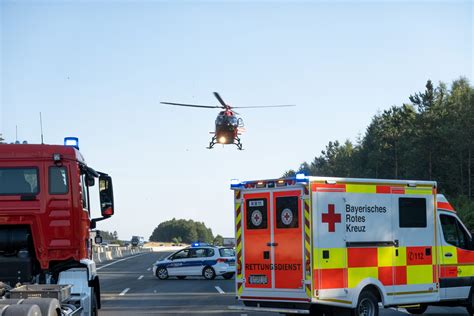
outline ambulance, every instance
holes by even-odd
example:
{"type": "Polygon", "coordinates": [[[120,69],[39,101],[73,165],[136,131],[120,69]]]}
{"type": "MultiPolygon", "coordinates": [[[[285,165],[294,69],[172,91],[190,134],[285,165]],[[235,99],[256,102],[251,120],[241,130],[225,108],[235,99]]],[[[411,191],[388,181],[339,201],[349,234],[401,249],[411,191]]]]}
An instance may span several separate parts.
{"type": "Polygon", "coordinates": [[[353,315],[378,316],[379,307],[403,307],[411,314],[423,314],[429,305],[465,306],[471,316],[473,312],[474,246],[471,235],[445,197],[437,192],[437,182],[426,181],[309,177],[299,174],[293,178],[242,182],[233,180],[231,187],[235,194],[236,274],[236,296],[243,303],[229,308],[251,311],[271,311],[289,314],[307,314],[316,315],[346,312],[353,315]]]}

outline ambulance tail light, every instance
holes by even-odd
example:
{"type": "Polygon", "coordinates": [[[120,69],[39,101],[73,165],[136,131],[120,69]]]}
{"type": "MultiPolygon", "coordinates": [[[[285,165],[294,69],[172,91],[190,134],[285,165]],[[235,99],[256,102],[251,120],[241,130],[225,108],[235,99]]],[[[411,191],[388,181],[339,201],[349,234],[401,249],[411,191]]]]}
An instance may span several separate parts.
{"type": "Polygon", "coordinates": [[[259,188],[265,188],[266,186],[266,182],[262,181],[258,181],[260,182],[257,182],[256,187],[259,188]]]}

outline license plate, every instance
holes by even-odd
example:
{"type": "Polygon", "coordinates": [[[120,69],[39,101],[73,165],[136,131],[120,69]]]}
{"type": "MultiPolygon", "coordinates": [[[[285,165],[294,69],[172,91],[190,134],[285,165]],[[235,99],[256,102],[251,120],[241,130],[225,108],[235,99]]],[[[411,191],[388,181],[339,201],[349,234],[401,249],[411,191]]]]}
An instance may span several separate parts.
{"type": "Polygon", "coordinates": [[[265,275],[250,275],[249,278],[249,284],[267,284],[267,276],[265,275]]]}

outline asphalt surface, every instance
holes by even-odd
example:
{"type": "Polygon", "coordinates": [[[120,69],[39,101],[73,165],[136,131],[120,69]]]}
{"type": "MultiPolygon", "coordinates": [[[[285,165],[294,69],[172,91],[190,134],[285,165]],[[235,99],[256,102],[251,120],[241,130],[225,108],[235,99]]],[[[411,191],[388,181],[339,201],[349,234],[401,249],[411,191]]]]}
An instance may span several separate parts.
{"type": "MultiPolygon", "coordinates": [[[[227,306],[238,304],[235,298],[234,279],[228,280],[219,277],[211,281],[196,277],[180,280],[173,278],[166,280],[160,280],[152,275],[151,267],[156,260],[169,254],[165,252],[146,253],[98,265],[98,272],[101,280],[102,302],[101,316],[124,315],[243,315],[270,316],[281,315],[276,313],[255,313],[229,310],[227,306]]],[[[424,315],[468,315],[464,308],[430,307],[424,315]]],[[[380,309],[380,315],[388,316],[407,315],[406,311],[402,309],[380,309]]]]}

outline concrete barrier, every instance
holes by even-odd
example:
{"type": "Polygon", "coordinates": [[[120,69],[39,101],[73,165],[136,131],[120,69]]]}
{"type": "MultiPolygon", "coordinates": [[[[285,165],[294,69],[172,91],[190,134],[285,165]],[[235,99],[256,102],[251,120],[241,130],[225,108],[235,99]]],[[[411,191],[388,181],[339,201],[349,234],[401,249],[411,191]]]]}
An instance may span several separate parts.
{"type": "Polygon", "coordinates": [[[147,252],[153,252],[154,250],[153,248],[137,247],[122,247],[118,245],[110,245],[104,246],[95,245],[93,248],[93,259],[97,264],[102,262],[137,254],[147,252]]]}

